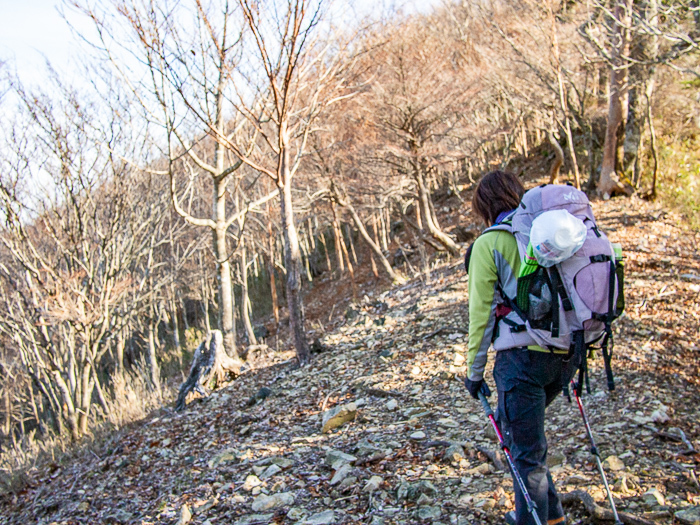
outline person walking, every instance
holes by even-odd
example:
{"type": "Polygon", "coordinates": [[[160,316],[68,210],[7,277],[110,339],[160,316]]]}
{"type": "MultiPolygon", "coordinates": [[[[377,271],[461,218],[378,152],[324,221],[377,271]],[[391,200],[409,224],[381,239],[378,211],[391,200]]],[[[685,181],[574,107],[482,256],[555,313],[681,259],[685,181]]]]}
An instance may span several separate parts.
{"type": "MultiPolygon", "coordinates": [[[[547,464],[547,442],[544,430],[545,409],[562,390],[562,371],[568,351],[551,351],[538,346],[526,330],[522,330],[523,321],[506,303],[504,297],[517,297],[517,279],[521,262],[515,237],[507,231],[497,230],[484,232],[473,244],[468,258],[469,328],[466,387],[476,400],[480,392],[487,393],[484,377],[488,351],[492,343],[496,353],[493,373],[498,395],[496,418],[528,492],[535,504],[540,521],[549,525],[561,525],[567,522],[547,464]]],[[[519,204],[525,190],[515,175],[501,171],[493,171],[484,176],[476,188],[472,202],[473,211],[490,227],[507,220],[519,204]]],[[[515,511],[506,514],[506,522],[521,525],[529,525],[535,523],[527,508],[525,499],[514,479],[515,511]]]]}

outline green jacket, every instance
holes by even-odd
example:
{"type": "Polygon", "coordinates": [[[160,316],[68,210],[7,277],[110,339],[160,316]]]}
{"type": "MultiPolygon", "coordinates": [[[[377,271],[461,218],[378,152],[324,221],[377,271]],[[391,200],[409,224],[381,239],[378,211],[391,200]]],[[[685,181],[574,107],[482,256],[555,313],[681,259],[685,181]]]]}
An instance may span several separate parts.
{"type": "MultiPolygon", "coordinates": [[[[516,240],[511,233],[504,231],[491,231],[483,234],[474,242],[469,267],[469,331],[467,365],[468,376],[471,381],[482,380],[487,360],[487,353],[492,341],[496,351],[526,346],[532,350],[541,351],[549,351],[536,345],[535,341],[526,331],[512,332],[509,325],[504,322],[499,322],[497,327],[496,310],[497,306],[504,303],[501,292],[513,298],[517,295],[517,277],[521,263],[516,240]]],[[[514,311],[505,316],[516,324],[524,324],[514,311]]]]}

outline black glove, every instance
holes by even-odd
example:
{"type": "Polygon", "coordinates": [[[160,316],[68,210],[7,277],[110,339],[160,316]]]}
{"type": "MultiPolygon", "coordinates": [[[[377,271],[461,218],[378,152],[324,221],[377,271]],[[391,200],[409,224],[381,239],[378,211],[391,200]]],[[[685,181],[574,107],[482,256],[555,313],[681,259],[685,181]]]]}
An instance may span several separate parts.
{"type": "Polygon", "coordinates": [[[492,394],[488,386],[483,379],[477,381],[473,381],[467,378],[465,378],[464,382],[466,387],[470,394],[473,398],[478,400],[479,398],[478,394],[480,392],[484,394],[484,396],[488,397],[492,394]]]}

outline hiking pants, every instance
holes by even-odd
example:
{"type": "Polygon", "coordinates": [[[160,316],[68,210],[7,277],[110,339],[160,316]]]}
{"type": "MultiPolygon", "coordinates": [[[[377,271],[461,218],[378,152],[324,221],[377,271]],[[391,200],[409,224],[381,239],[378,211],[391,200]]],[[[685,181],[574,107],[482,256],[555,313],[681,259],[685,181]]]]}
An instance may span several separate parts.
{"type": "MultiPolygon", "coordinates": [[[[544,431],[545,408],[562,392],[562,370],[564,356],[546,352],[530,351],[526,347],[497,351],[494,368],[494,377],[498,392],[498,403],[497,418],[507,445],[512,453],[517,470],[522,478],[530,496],[537,507],[537,512],[542,524],[559,525],[565,522],[564,513],[546,463],[547,443],[544,431]]],[[[535,523],[527,508],[526,502],[517,484],[513,479],[514,487],[517,525],[530,525],[535,523]]]]}

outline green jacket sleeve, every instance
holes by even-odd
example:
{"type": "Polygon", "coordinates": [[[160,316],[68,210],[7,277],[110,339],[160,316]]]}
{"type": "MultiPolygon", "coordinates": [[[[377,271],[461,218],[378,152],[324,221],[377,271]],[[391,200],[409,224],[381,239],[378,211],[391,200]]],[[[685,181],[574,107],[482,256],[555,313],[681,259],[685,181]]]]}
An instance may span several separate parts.
{"type": "Polygon", "coordinates": [[[471,381],[482,380],[487,360],[487,355],[496,326],[496,306],[503,300],[498,292],[499,278],[499,267],[504,275],[517,275],[520,264],[520,259],[516,239],[507,231],[492,231],[481,235],[474,244],[469,267],[469,333],[467,363],[468,376],[471,381]]]}

